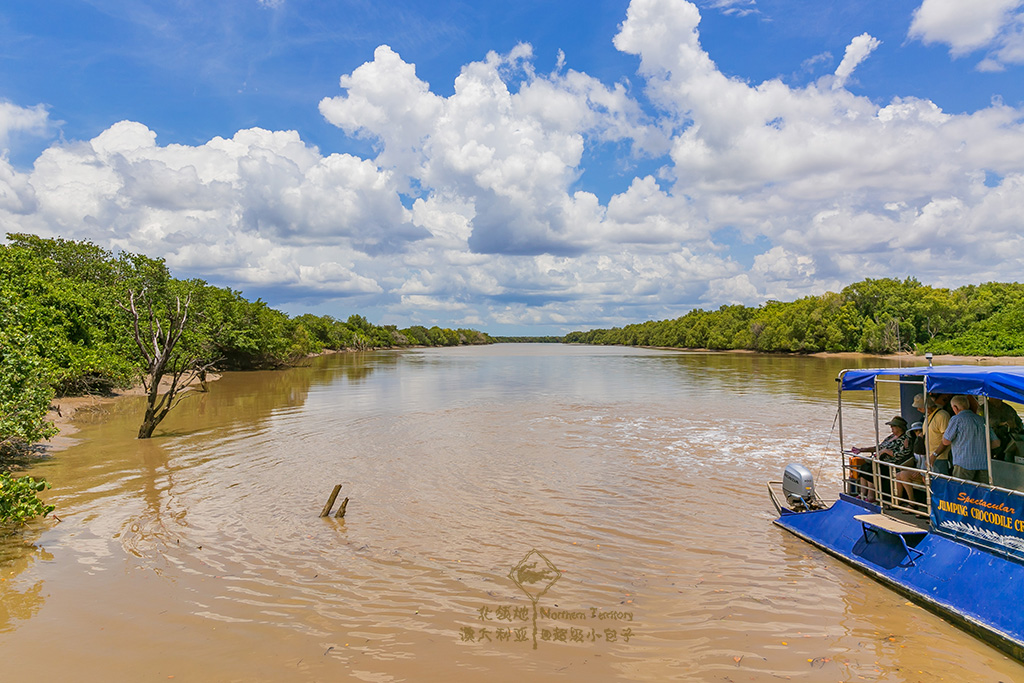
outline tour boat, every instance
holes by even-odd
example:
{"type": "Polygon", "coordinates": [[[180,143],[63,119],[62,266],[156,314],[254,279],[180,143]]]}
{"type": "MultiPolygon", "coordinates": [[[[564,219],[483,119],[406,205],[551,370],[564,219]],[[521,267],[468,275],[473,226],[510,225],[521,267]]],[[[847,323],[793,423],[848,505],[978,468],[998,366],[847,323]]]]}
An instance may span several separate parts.
{"type": "Polygon", "coordinates": [[[774,523],[849,564],[1019,660],[1024,661],[1024,611],[1019,604],[1024,593],[1024,455],[1009,447],[1009,460],[994,459],[992,440],[986,438],[989,484],[971,482],[934,472],[884,463],[846,447],[843,430],[843,398],[845,392],[873,392],[875,434],[857,434],[858,442],[881,443],[878,424],[898,412],[910,425],[926,417],[915,406],[915,396],[964,395],[975,398],[988,427],[991,423],[989,398],[1024,404],[1024,367],[932,366],[927,367],[843,370],[838,377],[838,430],[843,472],[843,489],[834,501],[824,502],[815,491],[811,472],[802,464],[787,465],[782,482],[768,482],[769,495],[780,516],[774,523]],[[898,471],[909,469],[922,476],[913,500],[894,495],[890,482],[898,471]],[[879,495],[873,504],[863,498],[864,489],[879,495]],[[880,400],[892,409],[879,408],[880,400]]]}

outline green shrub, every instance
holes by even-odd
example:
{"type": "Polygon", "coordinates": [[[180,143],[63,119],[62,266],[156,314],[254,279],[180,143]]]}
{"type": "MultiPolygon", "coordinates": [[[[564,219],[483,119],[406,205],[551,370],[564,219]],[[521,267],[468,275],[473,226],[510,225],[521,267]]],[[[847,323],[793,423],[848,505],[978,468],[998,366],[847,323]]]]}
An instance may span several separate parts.
{"type": "Polygon", "coordinates": [[[54,506],[46,504],[37,497],[37,493],[41,492],[50,486],[45,480],[36,480],[29,476],[15,478],[8,472],[2,472],[0,476],[0,525],[21,526],[39,515],[44,517],[54,510],[54,506]]]}

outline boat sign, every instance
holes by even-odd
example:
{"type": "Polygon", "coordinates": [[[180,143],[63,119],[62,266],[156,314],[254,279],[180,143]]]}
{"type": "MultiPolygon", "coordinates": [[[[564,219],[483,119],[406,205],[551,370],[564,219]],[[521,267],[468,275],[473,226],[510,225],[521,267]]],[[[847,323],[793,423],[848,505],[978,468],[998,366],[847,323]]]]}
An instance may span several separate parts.
{"type": "Polygon", "coordinates": [[[982,486],[969,482],[933,476],[931,480],[931,524],[935,531],[997,551],[1024,561],[1024,497],[1019,493],[982,486]]]}

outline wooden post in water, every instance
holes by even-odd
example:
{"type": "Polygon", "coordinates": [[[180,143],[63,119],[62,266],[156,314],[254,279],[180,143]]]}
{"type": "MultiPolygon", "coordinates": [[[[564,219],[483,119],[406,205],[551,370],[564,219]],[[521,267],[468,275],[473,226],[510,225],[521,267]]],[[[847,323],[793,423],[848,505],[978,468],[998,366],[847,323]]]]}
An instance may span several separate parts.
{"type": "Polygon", "coordinates": [[[322,517],[326,517],[329,515],[338,495],[339,495],[342,485],[339,484],[335,486],[327,502],[319,516],[322,517]]]}
{"type": "Polygon", "coordinates": [[[347,505],[350,499],[347,496],[342,502],[335,516],[337,518],[344,518],[346,510],[347,505]]]}

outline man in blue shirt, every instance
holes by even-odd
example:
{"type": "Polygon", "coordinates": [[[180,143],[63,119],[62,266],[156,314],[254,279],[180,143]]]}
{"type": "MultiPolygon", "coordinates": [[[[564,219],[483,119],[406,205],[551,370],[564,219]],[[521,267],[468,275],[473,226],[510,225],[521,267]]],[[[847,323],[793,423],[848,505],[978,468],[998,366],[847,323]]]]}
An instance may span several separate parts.
{"type": "Polygon", "coordinates": [[[954,415],[950,420],[946,430],[943,435],[942,444],[951,446],[953,471],[951,476],[985,484],[989,484],[985,419],[970,410],[970,401],[967,396],[957,395],[950,402],[954,415]]]}

